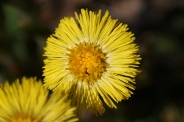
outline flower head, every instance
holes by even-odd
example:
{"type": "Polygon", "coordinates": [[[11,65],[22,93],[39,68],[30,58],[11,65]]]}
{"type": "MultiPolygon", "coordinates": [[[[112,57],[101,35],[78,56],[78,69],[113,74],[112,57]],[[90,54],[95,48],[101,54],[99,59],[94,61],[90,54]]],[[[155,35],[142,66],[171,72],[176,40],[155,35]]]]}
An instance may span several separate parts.
{"type": "Polygon", "coordinates": [[[138,67],[140,56],[135,54],[138,50],[138,46],[132,42],[135,40],[132,33],[127,31],[128,29],[126,24],[119,23],[118,20],[112,19],[107,10],[101,18],[101,12],[100,10],[96,13],[87,10],[81,9],[81,14],[75,13],[75,20],[73,17],[69,17],[63,18],[60,22],[59,26],[53,35],[47,39],[47,44],[45,48],[44,56],[46,56],[44,69],[43,75],[45,76],[44,80],[45,86],[52,90],[68,93],[72,101],[72,104],[77,106],[77,110],[79,113],[83,113],[90,109],[96,114],[102,114],[105,110],[102,103],[106,103],[110,108],[116,108],[115,102],[119,102],[130,97],[134,88],[134,78],[139,71],[135,68],[138,67]]]}
{"type": "Polygon", "coordinates": [[[21,81],[20,80],[16,80],[12,85],[7,82],[3,85],[0,86],[0,99],[1,97],[0,104],[0,121],[3,122],[54,122],[58,121],[60,122],[67,121],[72,122],[77,121],[77,118],[74,118],[74,110],[76,109],[70,106],[70,102],[66,102],[66,97],[59,94],[54,93],[50,95],[49,96],[49,91],[44,87],[41,81],[37,81],[36,78],[27,78],[23,77],[21,81]]]}

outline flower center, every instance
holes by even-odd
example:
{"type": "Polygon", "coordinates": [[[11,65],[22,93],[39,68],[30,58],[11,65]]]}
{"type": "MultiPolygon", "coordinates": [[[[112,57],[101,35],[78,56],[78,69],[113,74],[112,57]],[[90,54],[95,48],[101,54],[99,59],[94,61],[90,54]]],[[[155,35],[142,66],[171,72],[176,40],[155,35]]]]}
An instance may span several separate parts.
{"type": "Polygon", "coordinates": [[[106,56],[99,47],[99,46],[92,44],[84,43],[78,44],[76,48],[70,49],[68,68],[74,75],[76,77],[81,79],[81,77],[83,81],[88,81],[86,82],[93,81],[99,79],[102,75],[102,74],[106,69],[107,64],[106,61],[106,56]]]}
{"type": "Polygon", "coordinates": [[[13,121],[11,122],[33,122],[31,118],[27,117],[29,118],[19,117],[11,120],[13,121]]]}

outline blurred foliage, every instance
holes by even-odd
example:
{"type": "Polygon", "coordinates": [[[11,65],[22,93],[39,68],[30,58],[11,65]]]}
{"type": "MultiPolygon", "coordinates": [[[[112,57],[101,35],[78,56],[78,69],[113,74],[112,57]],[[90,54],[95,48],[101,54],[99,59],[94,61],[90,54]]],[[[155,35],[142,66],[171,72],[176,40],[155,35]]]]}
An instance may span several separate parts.
{"type": "Polygon", "coordinates": [[[78,11],[83,7],[96,11],[101,8],[102,11],[109,10],[113,18],[117,18],[120,21],[129,25],[130,31],[135,32],[136,42],[140,47],[140,54],[142,58],[140,68],[142,71],[136,78],[137,83],[136,85],[137,89],[134,91],[134,95],[130,99],[117,104],[118,109],[112,109],[106,108],[106,112],[101,116],[96,117],[90,112],[80,118],[80,122],[131,122],[184,122],[184,47],[184,1],[180,0],[116,0],[112,1],[108,0],[82,0],[78,1],[56,0],[33,0],[31,1],[11,0],[0,1],[0,82],[7,80],[12,81],[23,76],[36,76],[41,79],[43,79],[42,75],[43,59],[43,48],[45,45],[46,39],[53,33],[61,18],[65,16],[74,16],[73,12],[78,11]]]}

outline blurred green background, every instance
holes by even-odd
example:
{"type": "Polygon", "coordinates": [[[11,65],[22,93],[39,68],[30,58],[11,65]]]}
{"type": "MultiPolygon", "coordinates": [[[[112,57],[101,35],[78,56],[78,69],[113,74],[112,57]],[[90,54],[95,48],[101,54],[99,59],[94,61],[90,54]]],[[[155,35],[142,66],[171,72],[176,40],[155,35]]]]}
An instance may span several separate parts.
{"type": "Polygon", "coordinates": [[[61,18],[65,16],[74,16],[73,12],[75,11],[79,12],[81,8],[87,8],[90,10],[98,11],[100,8],[104,12],[109,9],[111,17],[119,19],[120,22],[128,24],[131,32],[135,33],[136,41],[135,41],[140,47],[140,54],[142,58],[140,68],[143,72],[136,77],[136,86],[137,88],[132,96],[129,100],[118,103],[118,109],[111,109],[106,107],[106,112],[101,116],[96,117],[90,112],[80,118],[80,122],[184,122],[184,42],[184,0],[24,0],[8,0],[4,1],[0,0],[0,82],[7,80],[12,81],[23,76],[37,76],[39,79],[43,79],[42,74],[43,61],[44,57],[42,55],[46,40],[54,31],[58,25],[61,18]]]}

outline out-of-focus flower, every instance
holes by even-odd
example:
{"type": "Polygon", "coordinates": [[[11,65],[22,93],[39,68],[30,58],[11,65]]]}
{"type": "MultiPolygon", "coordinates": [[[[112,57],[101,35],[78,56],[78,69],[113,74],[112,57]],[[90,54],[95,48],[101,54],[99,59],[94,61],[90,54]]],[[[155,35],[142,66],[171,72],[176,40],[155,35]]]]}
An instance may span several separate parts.
{"type": "Polygon", "coordinates": [[[0,86],[0,121],[3,122],[57,122],[55,121],[64,122],[64,121],[73,122],[78,120],[75,116],[73,112],[74,112],[75,108],[70,106],[70,101],[66,102],[66,96],[61,96],[60,94],[54,93],[50,95],[48,89],[46,89],[43,85],[41,81],[37,81],[36,78],[25,78],[25,77],[21,79],[21,81],[17,79],[14,84],[10,84],[7,82],[3,85],[0,86]]]}
{"type": "Polygon", "coordinates": [[[47,39],[47,44],[45,48],[44,56],[46,56],[44,69],[43,75],[45,76],[44,80],[45,84],[44,85],[50,89],[56,91],[68,93],[72,101],[72,104],[77,106],[77,111],[81,114],[85,112],[90,109],[96,114],[102,114],[105,110],[103,106],[103,100],[110,108],[116,108],[115,102],[119,102],[130,97],[134,88],[134,79],[137,73],[139,72],[136,68],[138,67],[139,61],[141,58],[136,54],[139,50],[137,45],[132,42],[135,40],[132,33],[127,31],[128,29],[126,24],[119,23],[118,20],[112,19],[107,10],[101,18],[101,9],[97,13],[87,10],[81,9],[81,14],[75,13],[75,19],[72,17],[66,17],[61,20],[59,26],[53,35],[47,39]]]}

